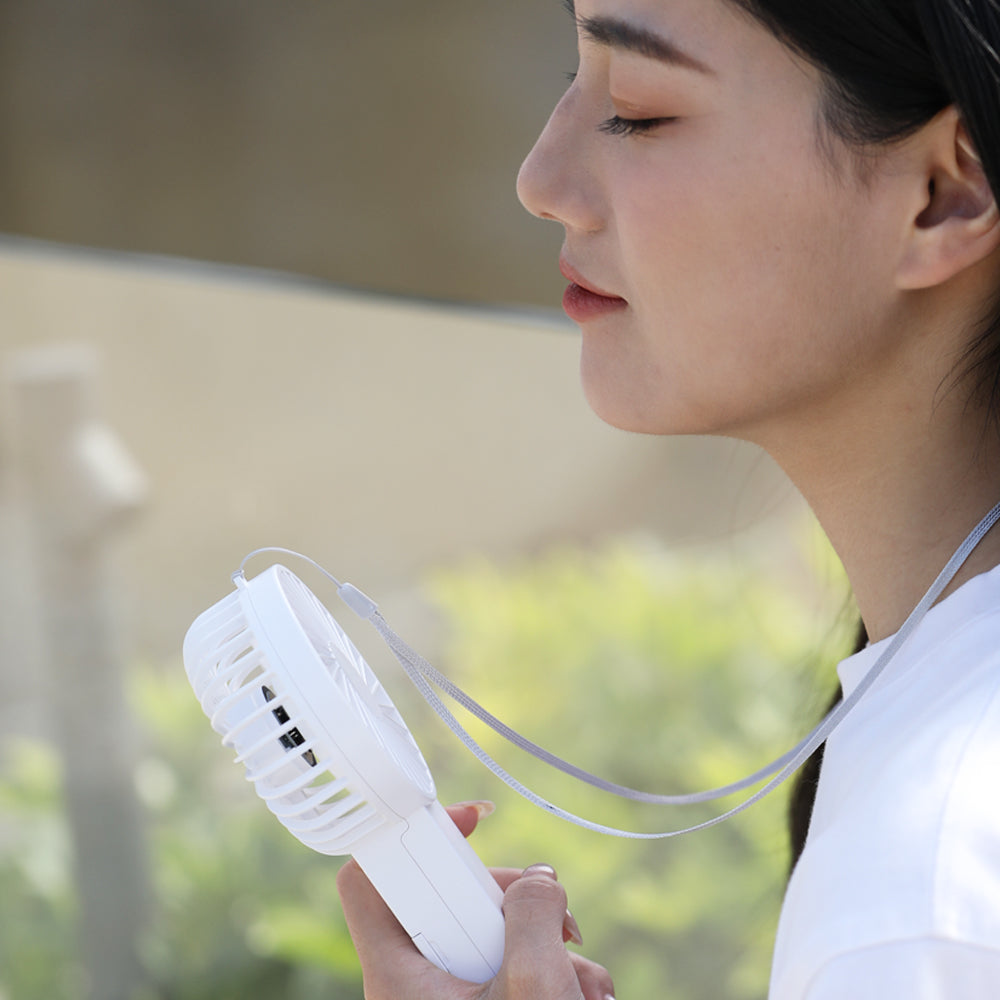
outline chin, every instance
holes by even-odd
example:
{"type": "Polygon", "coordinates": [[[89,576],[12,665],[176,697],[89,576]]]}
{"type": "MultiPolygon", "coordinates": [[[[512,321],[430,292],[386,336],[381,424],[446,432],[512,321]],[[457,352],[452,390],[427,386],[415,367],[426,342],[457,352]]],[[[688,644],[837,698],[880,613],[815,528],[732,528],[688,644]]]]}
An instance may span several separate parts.
{"type": "MultiPolygon", "coordinates": [[[[626,431],[643,432],[646,424],[640,400],[646,392],[637,392],[636,379],[611,362],[607,350],[601,351],[588,344],[585,330],[580,362],[580,380],[584,396],[590,408],[602,420],[612,426],[626,431]]],[[[599,342],[600,347],[607,347],[606,342],[599,342]]]]}
{"type": "MultiPolygon", "coordinates": [[[[642,397],[634,391],[619,391],[603,380],[595,382],[584,377],[582,382],[585,399],[592,410],[602,421],[620,430],[632,433],[660,436],[691,436],[695,435],[737,437],[743,437],[732,423],[726,420],[723,414],[716,412],[707,413],[701,408],[662,405],[663,398],[671,393],[665,387],[653,401],[661,405],[644,406],[642,397]]],[[[650,403],[650,397],[645,397],[645,402],[650,403]]]]}
{"type": "Polygon", "coordinates": [[[604,381],[596,382],[583,376],[582,383],[585,398],[592,411],[603,421],[611,426],[623,431],[645,434],[666,434],[672,432],[661,427],[659,421],[653,420],[640,404],[635,394],[627,391],[616,391],[604,381]]]}
{"type": "Polygon", "coordinates": [[[588,365],[585,358],[581,366],[581,383],[585,399],[594,413],[607,424],[623,431],[651,435],[678,435],[711,433],[703,424],[680,412],[669,412],[677,407],[664,406],[663,402],[676,395],[666,386],[650,385],[648,380],[621,375],[616,378],[602,365],[588,365]]]}

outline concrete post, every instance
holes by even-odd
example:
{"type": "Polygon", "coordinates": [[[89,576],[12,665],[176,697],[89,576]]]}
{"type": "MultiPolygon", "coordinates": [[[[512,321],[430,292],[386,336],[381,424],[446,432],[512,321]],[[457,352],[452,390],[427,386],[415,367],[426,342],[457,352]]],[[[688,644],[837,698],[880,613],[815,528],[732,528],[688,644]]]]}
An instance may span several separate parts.
{"type": "Polygon", "coordinates": [[[16,355],[8,370],[13,454],[21,501],[27,504],[39,590],[39,609],[47,666],[43,679],[52,730],[63,764],[66,809],[74,843],[76,880],[80,909],[80,947],[92,1000],[129,1000],[143,981],[137,946],[148,905],[148,881],[141,814],[133,785],[129,719],[123,688],[123,668],[117,644],[107,561],[109,539],[144,502],[144,478],[112,432],[98,419],[96,395],[97,362],[92,352],[75,348],[47,349],[16,355]]]}

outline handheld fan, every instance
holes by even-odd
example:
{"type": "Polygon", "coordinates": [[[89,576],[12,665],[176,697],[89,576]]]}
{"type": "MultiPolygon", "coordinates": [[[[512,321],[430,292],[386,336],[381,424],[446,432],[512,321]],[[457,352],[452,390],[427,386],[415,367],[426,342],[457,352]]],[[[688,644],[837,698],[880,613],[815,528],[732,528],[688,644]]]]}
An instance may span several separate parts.
{"type": "Polygon", "coordinates": [[[434,780],[406,725],[381,684],[339,625],[311,591],[284,566],[276,565],[250,580],[235,576],[236,590],[197,618],[184,639],[183,656],[188,677],[212,725],[245,766],[247,776],[271,811],[303,844],[325,855],[352,854],[423,954],[443,970],[469,981],[484,982],[498,973],[503,952],[504,931],[499,887],[436,799],[434,780]]]}

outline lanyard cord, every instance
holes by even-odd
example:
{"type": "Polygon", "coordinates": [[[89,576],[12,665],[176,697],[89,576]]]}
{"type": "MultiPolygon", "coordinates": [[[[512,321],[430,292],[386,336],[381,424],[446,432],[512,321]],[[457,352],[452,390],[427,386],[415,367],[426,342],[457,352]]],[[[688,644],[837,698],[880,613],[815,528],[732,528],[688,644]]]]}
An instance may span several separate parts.
{"type": "Polygon", "coordinates": [[[360,617],[370,622],[394,654],[415,687],[462,743],[494,774],[524,798],[553,815],[593,831],[619,837],[643,840],[664,839],[712,827],[744,811],[782,784],[824,742],[874,684],[990,528],[1000,519],[1000,504],[996,505],[965,539],[850,696],[839,703],[798,745],[765,767],[732,784],[702,792],[680,795],[661,795],[640,791],[610,782],[561,759],[513,730],[486,710],[405,643],[384,619],[375,603],[350,583],[342,583],[315,561],[292,550],[268,547],[254,550],[241,562],[239,574],[250,559],[262,553],[281,553],[299,558],[311,565],[334,583],[342,599],[360,617]],[[767,783],[734,808],[696,825],[667,832],[641,833],[618,829],[589,821],[563,809],[534,793],[502,768],[463,727],[435,692],[433,685],[518,748],[578,780],[618,796],[645,803],[680,805],[716,800],[748,788],[773,775],[767,783]]]}

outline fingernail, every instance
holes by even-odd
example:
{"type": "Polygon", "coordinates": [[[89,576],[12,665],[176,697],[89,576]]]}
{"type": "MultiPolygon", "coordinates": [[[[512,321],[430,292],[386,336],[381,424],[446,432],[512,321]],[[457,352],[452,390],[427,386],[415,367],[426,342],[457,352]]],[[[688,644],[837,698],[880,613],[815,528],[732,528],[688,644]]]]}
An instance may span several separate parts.
{"type": "Polygon", "coordinates": [[[493,814],[496,809],[496,805],[492,801],[484,800],[463,801],[455,804],[456,807],[472,808],[476,810],[479,820],[483,820],[493,814]]]}
{"type": "Polygon", "coordinates": [[[552,866],[545,864],[534,864],[524,869],[522,875],[541,874],[545,874],[554,879],[558,878],[556,871],[552,866]]]}
{"type": "Polygon", "coordinates": [[[570,911],[567,909],[563,924],[564,941],[568,941],[578,946],[583,946],[583,939],[577,922],[570,911]]]}

